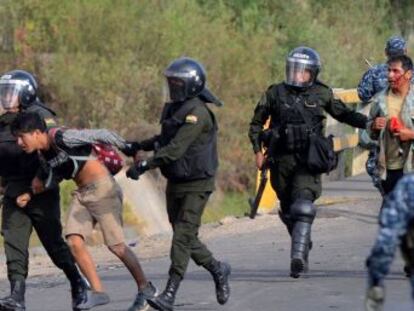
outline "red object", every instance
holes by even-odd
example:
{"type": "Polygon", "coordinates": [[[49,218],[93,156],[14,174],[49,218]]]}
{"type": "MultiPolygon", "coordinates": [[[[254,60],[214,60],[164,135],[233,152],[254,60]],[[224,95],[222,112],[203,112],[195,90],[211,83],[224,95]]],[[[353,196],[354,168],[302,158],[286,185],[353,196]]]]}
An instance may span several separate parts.
{"type": "MultiPolygon", "coordinates": [[[[94,153],[96,157],[109,171],[112,175],[116,175],[122,168],[124,163],[123,159],[113,146],[108,144],[102,144],[96,143],[98,144],[92,144],[92,148],[94,153]]],[[[48,134],[54,142],[56,133],[59,130],[66,130],[62,127],[55,127],[48,130],[48,134]]]]}
{"type": "Polygon", "coordinates": [[[111,145],[103,144],[93,144],[92,146],[95,153],[99,161],[105,165],[112,175],[116,174],[122,169],[124,161],[123,160],[117,151],[111,145]]]}
{"type": "Polygon", "coordinates": [[[394,133],[399,132],[404,126],[403,124],[398,117],[391,117],[389,127],[391,132],[394,133]]]}

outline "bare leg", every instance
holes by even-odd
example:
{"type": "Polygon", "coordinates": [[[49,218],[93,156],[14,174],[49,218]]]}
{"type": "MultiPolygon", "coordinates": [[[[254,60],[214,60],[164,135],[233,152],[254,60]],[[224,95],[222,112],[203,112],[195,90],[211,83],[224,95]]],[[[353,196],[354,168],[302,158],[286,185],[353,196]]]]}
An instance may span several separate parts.
{"type": "Polygon", "coordinates": [[[125,243],[121,243],[112,246],[108,246],[109,250],[113,253],[122,261],[129,271],[135,280],[139,290],[144,289],[148,284],[147,280],[137,257],[130,248],[125,245],[125,243]]]}
{"type": "Polygon", "coordinates": [[[77,235],[71,235],[67,237],[67,241],[71,251],[81,271],[86,278],[89,282],[91,286],[93,291],[100,292],[104,291],[101,281],[97,273],[95,264],[85,244],[84,240],[81,236],[77,235]]]}

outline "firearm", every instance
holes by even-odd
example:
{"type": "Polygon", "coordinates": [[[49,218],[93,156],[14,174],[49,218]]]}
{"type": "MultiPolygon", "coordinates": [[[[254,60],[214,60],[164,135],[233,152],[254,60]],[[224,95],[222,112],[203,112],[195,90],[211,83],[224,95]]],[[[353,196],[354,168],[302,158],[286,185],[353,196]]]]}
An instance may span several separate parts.
{"type": "Polygon", "coordinates": [[[268,180],[267,175],[269,168],[270,163],[272,160],[271,154],[272,156],[275,152],[280,138],[280,126],[275,126],[275,127],[264,130],[261,132],[259,139],[262,145],[265,150],[264,154],[265,158],[264,162],[260,170],[260,181],[259,186],[257,190],[256,197],[248,199],[250,210],[249,216],[251,219],[255,219],[260,202],[268,180]]]}
{"type": "Polygon", "coordinates": [[[249,198],[248,200],[250,207],[250,212],[249,217],[253,220],[256,216],[259,205],[268,180],[267,174],[269,167],[268,158],[265,153],[265,160],[260,170],[260,181],[258,189],[255,197],[253,198],[249,198]]]}

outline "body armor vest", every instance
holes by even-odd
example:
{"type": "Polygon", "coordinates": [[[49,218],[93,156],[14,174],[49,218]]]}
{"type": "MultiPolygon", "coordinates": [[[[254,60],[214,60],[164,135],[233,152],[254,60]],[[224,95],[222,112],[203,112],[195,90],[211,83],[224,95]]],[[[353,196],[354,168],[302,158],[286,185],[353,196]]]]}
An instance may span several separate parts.
{"type": "Polygon", "coordinates": [[[27,154],[18,146],[16,138],[12,135],[10,126],[17,114],[7,113],[0,117],[0,175],[2,178],[3,185],[6,186],[6,195],[13,197],[20,194],[20,191],[28,185],[30,185],[31,180],[35,176],[37,168],[39,167],[39,163],[37,153],[27,154]]]}
{"type": "Polygon", "coordinates": [[[303,91],[294,91],[287,88],[285,84],[280,84],[273,87],[274,97],[277,101],[271,107],[271,128],[278,128],[278,132],[280,136],[279,146],[278,151],[282,153],[300,153],[306,151],[309,145],[309,134],[314,133],[322,135],[324,115],[320,100],[316,93],[312,92],[312,87],[303,91]]]}
{"type": "Polygon", "coordinates": [[[186,116],[197,106],[204,105],[211,117],[213,122],[213,126],[208,134],[208,138],[206,143],[201,143],[197,140],[192,143],[181,158],[167,165],[160,167],[162,173],[169,181],[178,182],[183,182],[195,180],[206,179],[214,176],[218,166],[217,143],[217,123],[214,115],[204,102],[197,98],[193,98],[182,103],[167,103],[164,108],[161,119],[161,134],[158,142],[160,147],[166,146],[175,136],[180,127],[184,125],[186,116]]]}

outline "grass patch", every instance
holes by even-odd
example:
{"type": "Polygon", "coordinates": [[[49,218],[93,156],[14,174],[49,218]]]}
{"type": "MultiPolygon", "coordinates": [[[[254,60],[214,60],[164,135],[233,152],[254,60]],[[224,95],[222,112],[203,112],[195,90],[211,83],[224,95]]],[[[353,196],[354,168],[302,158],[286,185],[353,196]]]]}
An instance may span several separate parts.
{"type": "Polygon", "coordinates": [[[202,219],[202,223],[209,223],[218,221],[223,218],[227,216],[233,216],[237,217],[244,216],[249,210],[248,199],[249,193],[233,192],[224,193],[223,198],[217,203],[208,205],[203,215],[202,219]]]}

